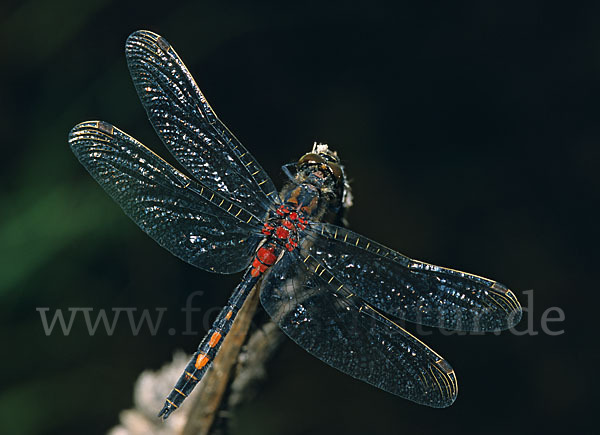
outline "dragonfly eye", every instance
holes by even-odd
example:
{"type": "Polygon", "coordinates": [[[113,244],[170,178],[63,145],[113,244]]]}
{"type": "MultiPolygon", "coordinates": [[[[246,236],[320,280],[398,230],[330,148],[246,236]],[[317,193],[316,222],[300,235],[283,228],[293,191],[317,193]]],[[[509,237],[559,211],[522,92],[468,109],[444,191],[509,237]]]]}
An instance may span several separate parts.
{"type": "Polygon", "coordinates": [[[341,168],[337,162],[333,161],[333,158],[328,155],[323,156],[319,154],[313,153],[308,153],[301,157],[298,162],[298,166],[313,164],[318,165],[320,169],[329,171],[335,178],[339,182],[342,178],[342,172],[341,168]]]}
{"type": "Polygon", "coordinates": [[[327,163],[327,165],[330,169],[337,181],[343,180],[342,179],[342,172],[341,168],[338,164],[329,162],[331,163],[327,163]]]}
{"type": "Polygon", "coordinates": [[[325,163],[325,159],[321,156],[317,154],[313,153],[308,153],[303,156],[299,159],[298,164],[299,165],[314,163],[316,164],[321,163],[325,163]]]}

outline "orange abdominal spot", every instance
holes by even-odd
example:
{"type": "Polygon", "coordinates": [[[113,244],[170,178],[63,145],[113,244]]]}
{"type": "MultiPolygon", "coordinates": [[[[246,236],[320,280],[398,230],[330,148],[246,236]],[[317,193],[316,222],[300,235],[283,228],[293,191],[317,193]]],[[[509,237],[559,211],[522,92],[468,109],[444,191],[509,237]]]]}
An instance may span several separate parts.
{"type": "Polygon", "coordinates": [[[222,336],[221,335],[220,333],[216,332],[214,332],[211,337],[210,339],[209,346],[212,348],[214,348],[220,340],[222,336]]]}
{"type": "Polygon", "coordinates": [[[199,354],[195,364],[196,369],[202,369],[209,361],[209,359],[207,355],[203,354],[199,354]]]}

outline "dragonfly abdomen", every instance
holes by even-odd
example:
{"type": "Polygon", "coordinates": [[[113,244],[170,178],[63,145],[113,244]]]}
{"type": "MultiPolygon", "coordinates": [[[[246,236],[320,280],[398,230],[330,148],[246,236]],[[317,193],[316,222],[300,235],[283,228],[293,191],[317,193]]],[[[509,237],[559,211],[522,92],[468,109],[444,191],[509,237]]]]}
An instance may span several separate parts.
{"type": "Polygon", "coordinates": [[[208,333],[204,338],[188,363],[183,373],[168,396],[163,407],[158,416],[166,419],[174,410],[178,408],[204,376],[211,365],[238,313],[250,292],[258,280],[249,270],[234,291],[227,304],[220,312],[208,333]]]}

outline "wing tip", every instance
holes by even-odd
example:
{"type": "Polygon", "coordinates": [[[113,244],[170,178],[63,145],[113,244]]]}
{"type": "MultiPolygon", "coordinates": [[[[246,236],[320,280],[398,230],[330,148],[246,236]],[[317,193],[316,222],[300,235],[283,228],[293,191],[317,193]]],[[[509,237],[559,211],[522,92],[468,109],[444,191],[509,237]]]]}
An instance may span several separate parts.
{"type": "Polygon", "coordinates": [[[150,38],[154,40],[155,40],[161,37],[161,36],[156,33],[149,30],[140,29],[133,32],[129,35],[126,41],[127,45],[130,41],[137,40],[144,38],[150,38]]]}
{"type": "Polygon", "coordinates": [[[113,134],[116,128],[111,124],[105,121],[97,120],[91,120],[89,121],[84,121],[77,124],[71,129],[68,136],[70,140],[75,137],[79,135],[82,130],[97,130],[101,132],[109,135],[113,134]]]}
{"type": "Polygon", "coordinates": [[[514,292],[507,287],[497,282],[494,282],[489,289],[498,296],[494,300],[498,299],[499,300],[495,303],[502,302],[498,305],[502,307],[505,313],[505,322],[500,326],[490,329],[494,331],[509,329],[518,324],[522,316],[522,307],[514,292]]]}
{"type": "Polygon", "coordinates": [[[521,321],[523,312],[521,307],[519,304],[518,308],[516,308],[508,315],[507,324],[507,329],[513,328],[515,326],[521,321]]]}
{"type": "Polygon", "coordinates": [[[504,296],[508,302],[508,304],[511,310],[507,315],[507,329],[511,328],[518,324],[522,317],[522,307],[519,301],[514,292],[507,288],[504,288],[504,296]]]}
{"type": "Polygon", "coordinates": [[[427,365],[421,368],[419,393],[415,396],[410,394],[404,397],[417,403],[434,408],[445,408],[451,406],[455,401],[458,395],[458,384],[455,372],[447,361],[440,357],[436,360],[430,360],[427,365]]]}
{"type": "Polygon", "coordinates": [[[441,398],[436,407],[443,408],[451,406],[456,400],[458,393],[458,386],[456,374],[454,370],[448,362],[445,359],[441,358],[434,363],[439,372],[443,385],[440,385],[440,390],[441,398]]]}
{"type": "Polygon", "coordinates": [[[81,122],[74,126],[69,132],[67,142],[74,153],[79,157],[81,153],[87,147],[85,146],[86,140],[93,138],[103,137],[109,139],[113,137],[116,129],[113,125],[107,122],[98,120],[91,121],[87,121],[81,122]]]}
{"type": "Polygon", "coordinates": [[[126,52],[130,52],[136,45],[141,44],[148,46],[157,46],[166,52],[171,48],[171,44],[162,36],[154,32],[147,30],[137,30],[130,34],[127,39],[125,44],[126,48],[126,52]]]}
{"type": "Polygon", "coordinates": [[[68,136],[68,142],[72,148],[75,140],[77,140],[82,130],[89,128],[94,126],[94,124],[99,121],[84,121],[77,124],[69,131],[68,136]]]}

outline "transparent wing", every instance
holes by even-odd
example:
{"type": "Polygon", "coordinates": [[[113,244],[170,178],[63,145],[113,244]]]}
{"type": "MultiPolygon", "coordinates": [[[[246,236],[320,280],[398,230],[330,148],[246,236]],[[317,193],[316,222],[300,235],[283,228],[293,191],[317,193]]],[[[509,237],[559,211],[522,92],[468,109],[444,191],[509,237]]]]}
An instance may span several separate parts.
{"type": "Polygon", "coordinates": [[[127,62],[138,94],[157,133],[174,156],[198,181],[257,216],[264,216],[272,202],[280,202],[272,181],[253,157],[217,117],[187,69],[171,45],[163,37],[148,31],[137,31],[130,35],[126,43],[127,62]]]}
{"type": "Polygon", "coordinates": [[[521,307],[516,297],[509,289],[494,281],[474,275],[414,260],[349,230],[325,223],[314,223],[307,232],[305,248],[339,279],[351,286],[357,295],[375,307],[393,316],[420,324],[454,330],[477,331],[486,331],[508,329],[521,319],[521,307]]]}
{"type": "Polygon", "coordinates": [[[389,392],[424,405],[435,407],[445,407],[452,404],[457,394],[457,382],[454,372],[448,363],[432,350],[401,327],[385,317],[372,307],[350,292],[332,275],[323,273],[323,269],[312,256],[301,258],[296,250],[287,254],[265,274],[261,289],[261,302],[268,313],[288,336],[307,351],[331,366],[349,375],[389,392]]]}
{"type": "Polygon", "coordinates": [[[89,121],[76,125],[69,134],[69,144],[79,160],[96,180],[122,208],[129,217],[162,246],[185,261],[202,269],[222,273],[232,273],[244,269],[251,261],[261,236],[259,235],[261,224],[255,216],[237,206],[233,202],[181,173],[132,137],[109,124],[101,121],[89,121]]]}

